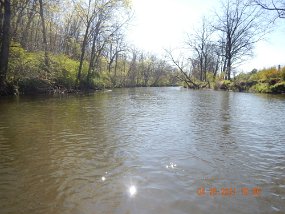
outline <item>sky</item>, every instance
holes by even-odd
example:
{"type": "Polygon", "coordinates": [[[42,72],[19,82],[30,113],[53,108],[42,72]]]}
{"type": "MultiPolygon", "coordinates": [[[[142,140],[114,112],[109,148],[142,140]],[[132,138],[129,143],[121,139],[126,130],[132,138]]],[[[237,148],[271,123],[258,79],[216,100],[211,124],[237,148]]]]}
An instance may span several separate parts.
{"type": "MultiPolygon", "coordinates": [[[[182,48],[187,34],[192,32],[194,28],[198,28],[203,16],[208,17],[213,14],[218,5],[219,0],[138,0],[132,0],[132,2],[134,13],[134,17],[129,28],[128,37],[129,41],[138,48],[146,51],[160,55],[164,55],[163,48],[170,49],[182,48]]],[[[254,57],[244,62],[237,70],[239,72],[243,71],[245,72],[250,71],[254,68],[259,69],[266,67],[276,66],[280,64],[285,66],[285,19],[277,21],[278,25],[274,30],[274,31],[267,36],[266,40],[258,42],[254,51],[254,57]]]]}

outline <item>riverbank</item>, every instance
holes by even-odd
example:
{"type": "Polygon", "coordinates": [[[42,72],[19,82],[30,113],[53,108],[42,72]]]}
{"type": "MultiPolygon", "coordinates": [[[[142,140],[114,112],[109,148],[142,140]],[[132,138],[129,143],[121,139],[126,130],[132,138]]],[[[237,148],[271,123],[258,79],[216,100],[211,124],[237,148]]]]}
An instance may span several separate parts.
{"type": "Polygon", "coordinates": [[[217,80],[211,84],[214,89],[227,90],[241,92],[264,93],[282,94],[285,93],[285,67],[279,68],[271,67],[273,68],[263,69],[259,71],[255,69],[248,73],[241,73],[232,80],[217,80]]]}
{"type": "Polygon", "coordinates": [[[215,76],[211,73],[207,73],[207,81],[200,81],[192,77],[191,82],[185,83],[182,85],[186,88],[199,89],[208,89],[228,91],[241,92],[260,93],[281,94],[285,94],[285,67],[272,67],[270,68],[266,68],[259,71],[255,69],[250,72],[246,73],[241,73],[236,76],[230,80],[225,80],[224,77],[225,75],[222,73],[215,76]]]}
{"type": "MultiPolygon", "coordinates": [[[[177,86],[184,84],[179,78],[182,74],[168,66],[165,62],[155,61],[151,62],[147,61],[143,62],[139,61],[118,60],[112,68],[106,58],[101,58],[96,70],[90,73],[88,61],[83,61],[82,74],[78,81],[78,69],[80,62],[72,57],[61,54],[59,55],[49,54],[49,66],[47,67],[44,62],[45,58],[43,52],[29,52],[25,50],[18,44],[13,44],[10,50],[10,58],[6,80],[4,85],[0,85],[0,96],[28,94],[57,94],[80,93],[95,91],[113,88],[146,87],[177,86]]],[[[196,79],[192,80],[198,85],[200,89],[209,89],[241,92],[268,93],[280,94],[285,93],[285,67],[263,69],[259,71],[255,69],[248,73],[240,73],[231,80],[224,80],[224,76],[223,72],[213,77],[213,73],[207,73],[207,82],[200,82],[196,79]]]]}
{"type": "Polygon", "coordinates": [[[134,59],[125,57],[118,57],[116,60],[110,59],[106,56],[99,56],[95,65],[91,65],[87,60],[83,60],[80,75],[78,70],[81,64],[79,56],[73,56],[61,54],[48,53],[48,64],[46,61],[45,53],[41,51],[34,52],[25,50],[19,43],[12,43],[10,49],[8,69],[4,84],[0,85],[0,95],[27,94],[75,93],[79,91],[99,90],[111,88],[132,87],[167,86],[178,85],[179,80],[175,78],[179,73],[173,69],[164,61],[147,56],[139,61],[136,56],[134,59]]]}

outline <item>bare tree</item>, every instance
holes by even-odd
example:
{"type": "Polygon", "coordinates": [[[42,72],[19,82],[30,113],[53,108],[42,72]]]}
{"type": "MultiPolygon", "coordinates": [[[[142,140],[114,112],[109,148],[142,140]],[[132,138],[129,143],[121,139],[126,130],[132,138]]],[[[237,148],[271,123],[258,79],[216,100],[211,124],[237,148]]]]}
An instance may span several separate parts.
{"type": "Polygon", "coordinates": [[[131,48],[130,53],[132,56],[129,67],[127,74],[127,78],[128,80],[126,84],[126,86],[130,86],[132,87],[136,86],[137,82],[136,79],[137,81],[138,71],[138,62],[137,57],[138,59],[138,54],[139,54],[137,49],[133,48],[131,48]]]}
{"type": "Polygon", "coordinates": [[[192,74],[191,69],[188,68],[192,67],[189,65],[189,61],[184,59],[180,57],[180,60],[176,59],[175,58],[172,52],[172,50],[166,50],[165,48],[165,51],[169,60],[176,66],[181,74],[181,76],[177,75],[177,78],[182,81],[186,84],[188,88],[199,89],[199,85],[194,82],[194,80],[191,75],[192,74]]]}
{"type": "Polygon", "coordinates": [[[156,59],[155,57],[154,65],[153,74],[152,72],[153,80],[150,86],[159,86],[159,83],[160,79],[168,73],[171,73],[172,69],[171,68],[166,62],[167,61],[156,59]]]}
{"type": "Polygon", "coordinates": [[[111,73],[111,72],[113,64],[115,64],[114,67],[114,73],[112,77],[111,78],[113,85],[116,86],[117,84],[117,72],[118,64],[119,54],[127,50],[127,48],[124,42],[123,37],[121,34],[117,33],[116,32],[110,40],[110,43],[108,44],[109,48],[107,60],[108,66],[108,71],[110,75],[111,73]]]}
{"type": "Polygon", "coordinates": [[[247,57],[252,56],[254,44],[260,40],[269,30],[268,26],[263,26],[265,22],[261,21],[262,13],[260,9],[256,7],[252,7],[249,0],[226,0],[222,2],[222,8],[221,13],[216,13],[217,19],[217,24],[213,26],[219,33],[221,38],[222,44],[219,44],[224,48],[225,66],[226,79],[230,79],[231,75],[232,67],[237,64],[243,62],[247,57]]]}
{"type": "Polygon", "coordinates": [[[202,24],[198,30],[194,30],[194,33],[190,34],[188,34],[188,38],[186,42],[186,43],[194,53],[194,56],[192,57],[192,61],[194,72],[199,73],[197,78],[199,78],[201,82],[202,81],[207,81],[207,72],[213,72],[215,76],[216,75],[217,69],[219,62],[217,58],[218,57],[216,49],[216,46],[212,40],[212,36],[213,32],[211,25],[208,22],[205,17],[202,20],[202,24]]]}
{"type": "Polygon", "coordinates": [[[285,18],[285,1],[283,0],[269,0],[271,1],[265,0],[254,0],[252,1],[263,9],[270,11],[272,11],[276,12],[276,17],[274,18],[285,18]]]}

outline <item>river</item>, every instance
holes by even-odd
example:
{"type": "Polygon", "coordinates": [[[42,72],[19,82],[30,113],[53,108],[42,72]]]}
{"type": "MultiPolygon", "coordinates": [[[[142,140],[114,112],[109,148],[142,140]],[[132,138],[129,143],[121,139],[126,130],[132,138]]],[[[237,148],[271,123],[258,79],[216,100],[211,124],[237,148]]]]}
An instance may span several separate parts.
{"type": "Polygon", "coordinates": [[[57,214],[132,213],[136,214],[145,213],[163,214],[168,213],[218,214],[229,213],[285,213],[285,95],[272,95],[211,91],[197,91],[174,87],[170,88],[143,88],[117,89],[85,95],[42,96],[30,97],[26,96],[5,98],[0,99],[0,213],[50,213],[57,214]]]}

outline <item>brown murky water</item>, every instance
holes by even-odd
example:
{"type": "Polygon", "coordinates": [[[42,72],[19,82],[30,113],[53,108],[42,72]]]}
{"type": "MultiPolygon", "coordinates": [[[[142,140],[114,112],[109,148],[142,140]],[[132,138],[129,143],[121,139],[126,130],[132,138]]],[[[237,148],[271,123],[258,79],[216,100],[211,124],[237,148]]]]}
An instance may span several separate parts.
{"type": "Polygon", "coordinates": [[[285,213],[285,96],[280,96],[208,91],[195,91],[178,88],[136,88],[132,89],[119,89],[82,96],[1,98],[0,103],[0,213],[44,213],[63,214],[76,213],[80,214],[109,213],[198,213],[285,213]]]}

